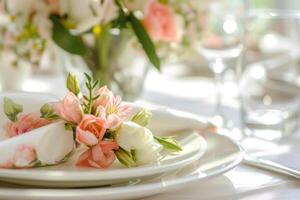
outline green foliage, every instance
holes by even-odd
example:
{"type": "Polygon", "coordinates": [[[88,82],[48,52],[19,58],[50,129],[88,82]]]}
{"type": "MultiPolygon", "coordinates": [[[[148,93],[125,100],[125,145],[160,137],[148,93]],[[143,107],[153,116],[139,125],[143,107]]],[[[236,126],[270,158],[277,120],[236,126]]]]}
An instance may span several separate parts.
{"type": "Polygon", "coordinates": [[[127,167],[131,167],[136,166],[136,156],[135,156],[136,154],[134,150],[133,150],[130,152],[129,152],[124,149],[120,147],[119,149],[114,151],[115,154],[117,158],[121,163],[127,167]]]}
{"type": "Polygon", "coordinates": [[[12,100],[7,97],[4,97],[4,102],[3,107],[5,115],[12,121],[14,122],[17,121],[17,116],[18,114],[23,112],[23,106],[19,104],[17,104],[12,100]]]}
{"type": "Polygon", "coordinates": [[[130,23],[133,30],[138,39],[142,46],[148,58],[153,65],[159,70],[160,70],[160,60],[157,55],[154,44],[153,43],[149,35],[141,23],[135,16],[132,12],[128,16],[128,22],[130,23]]]}
{"type": "Polygon", "coordinates": [[[182,151],[182,148],[178,141],[173,137],[164,137],[154,136],[154,139],[158,142],[163,146],[165,150],[172,152],[177,152],[182,151]]]}
{"type": "Polygon", "coordinates": [[[152,117],[152,113],[149,111],[144,109],[134,115],[131,120],[132,121],[140,125],[141,126],[147,126],[150,121],[152,117]]]}
{"type": "Polygon", "coordinates": [[[80,36],[72,35],[68,29],[64,27],[62,22],[61,21],[59,16],[55,15],[51,15],[50,18],[53,23],[52,36],[53,40],[57,43],[56,44],[66,51],[72,54],[80,55],[84,55],[88,53],[88,49],[85,45],[80,36]]]}
{"type": "Polygon", "coordinates": [[[99,86],[99,81],[93,81],[92,77],[86,73],[84,73],[86,78],[86,85],[85,83],[87,90],[88,88],[88,95],[85,95],[83,96],[84,100],[83,105],[84,109],[84,113],[87,114],[94,114],[92,113],[93,105],[94,101],[99,98],[99,95],[97,95],[95,96],[94,92],[99,86]]]}
{"type": "Polygon", "coordinates": [[[76,95],[78,95],[80,92],[80,90],[77,78],[73,74],[69,73],[67,79],[67,83],[66,83],[68,90],[76,95]]]}
{"type": "Polygon", "coordinates": [[[45,104],[41,107],[40,111],[41,117],[42,118],[50,120],[55,120],[59,119],[59,117],[55,112],[50,104],[45,104]]]}

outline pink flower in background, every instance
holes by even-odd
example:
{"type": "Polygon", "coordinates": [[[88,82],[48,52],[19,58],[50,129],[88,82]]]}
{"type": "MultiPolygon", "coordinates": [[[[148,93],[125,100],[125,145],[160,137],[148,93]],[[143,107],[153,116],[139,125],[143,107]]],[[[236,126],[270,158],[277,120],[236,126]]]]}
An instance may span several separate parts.
{"type": "Polygon", "coordinates": [[[112,141],[101,141],[100,143],[96,145],[89,149],[81,155],[77,163],[75,164],[78,166],[86,167],[103,168],[107,168],[112,165],[115,160],[115,155],[113,151],[114,150],[118,150],[119,146],[116,142],[112,141]]]}
{"type": "Polygon", "coordinates": [[[4,128],[8,137],[13,137],[30,131],[34,129],[39,128],[48,124],[50,124],[50,121],[47,120],[39,117],[38,115],[34,113],[29,113],[31,114],[21,115],[19,116],[17,121],[15,122],[9,122],[5,124],[4,128]]]}
{"type": "Polygon", "coordinates": [[[106,123],[105,119],[91,115],[85,115],[79,125],[77,126],[76,131],[76,137],[77,141],[81,143],[89,146],[93,146],[97,144],[103,137],[105,133],[106,129],[106,123]]]}
{"type": "Polygon", "coordinates": [[[67,121],[72,123],[79,124],[82,118],[82,111],[79,99],[71,92],[69,92],[67,96],[61,101],[56,103],[54,103],[53,108],[57,114],[67,121]]]}
{"type": "Polygon", "coordinates": [[[106,119],[107,127],[108,129],[112,129],[117,127],[125,120],[131,115],[132,110],[131,106],[121,101],[123,100],[118,96],[114,96],[112,92],[105,86],[104,86],[97,91],[97,95],[100,95],[99,99],[95,101],[94,107],[101,117],[103,117],[106,119]]]}
{"type": "Polygon", "coordinates": [[[146,4],[145,12],[145,16],[142,22],[146,29],[150,35],[154,40],[160,40],[168,42],[175,42],[179,40],[179,34],[177,30],[176,17],[176,16],[172,8],[167,5],[160,3],[156,0],[149,0],[147,6],[146,4]]]}
{"type": "Polygon", "coordinates": [[[32,162],[36,159],[36,153],[34,147],[33,147],[23,144],[18,147],[17,150],[14,155],[12,159],[14,166],[19,167],[28,167],[31,163],[32,162]]]}

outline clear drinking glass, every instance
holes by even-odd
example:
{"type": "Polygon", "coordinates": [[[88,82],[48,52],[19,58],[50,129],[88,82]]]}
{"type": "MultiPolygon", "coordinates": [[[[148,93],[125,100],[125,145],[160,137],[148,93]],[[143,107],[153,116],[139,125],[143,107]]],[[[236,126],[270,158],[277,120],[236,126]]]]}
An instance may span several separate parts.
{"type": "Polygon", "coordinates": [[[242,65],[243,71],[240,81],[240,95],[242,103],[242,119],[244,123],[245,133],[269,140],[278,139],[295,131],[298,125],[300,104],[299,66],[300,62],[300,25],[299,20],[300,13],[294,12],[274,10],[253,10],[248,12],[245,22],[245,33],[243,59],[242,65]]]}
{"type": "Polygon", "coordinates": [[[233,59],[237,59],[241,54],[242,48],[242,34],[243,36],[242,22],[244,11],[243,1],[237,0],[214,0],[210,1],[200,22],[202,26],[200,37],[200,43],[197,47],[198,52],[207,60],[209,67],[213,72],[215,78],[214,82],[215,86],[216,102],[216,109],[214,118],[218,125],[224,125],[224,117],[222,113],[221,93],[223,81],[223,72],[227,69],[229,61],[232,64],[233,59]]]}

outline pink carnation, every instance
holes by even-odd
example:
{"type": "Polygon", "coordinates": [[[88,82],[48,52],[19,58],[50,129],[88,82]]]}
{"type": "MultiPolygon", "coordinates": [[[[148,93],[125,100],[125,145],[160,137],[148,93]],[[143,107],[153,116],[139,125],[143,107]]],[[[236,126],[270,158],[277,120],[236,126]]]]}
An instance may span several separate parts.
{"type": "Polygon", "coordinates": [[[79,142],[88,146],[93,146],[97,144],[98,144],[99,141],[101,141],[105,133],[106,129],[106,122],[103,118],[92,116],[94,115],[85,115],[79,125],[77,126],[76,131],[76,140],[79,142]]]}
{"type": "Polygon", "coordinates": [[[113,151],[114,150],[118,150],[119,146],[116,142],[112,141],[101,141],[100,143],[96,145],[89,149],[81,155],[76,165],[79,166],[86,167],[103,168],[107,168],[112,165],[115,160],[115,155],[113,151]]]}

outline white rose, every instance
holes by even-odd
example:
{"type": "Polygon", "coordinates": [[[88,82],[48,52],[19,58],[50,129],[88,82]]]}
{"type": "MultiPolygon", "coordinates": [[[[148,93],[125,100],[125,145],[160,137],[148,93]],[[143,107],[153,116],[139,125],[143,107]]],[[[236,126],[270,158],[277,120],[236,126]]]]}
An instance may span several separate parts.
{"type": "Polygon", "coordinates": [[[130,121],[126,122],[124,122],[121,127],[118,131],[117,138],[117,142],[121,147],[127,151],[135,150],[136,152],[137,164],[146,164],[156,162],[160,159],[160,151],[161,151],[163,147],[158,143],[154,140],[152,132],[150,130],[135,123],[130,121]]]}
{"type": "Polygon", "coordinates": [[[154,163],[158,161],[162,157],[160,153],[163,148],[160,144],[154,141],[153,142],[145,146],[141,149],[138,149],[136,152],[136,161],[137,165],[141,165],[145,164],[154,163]]]}

